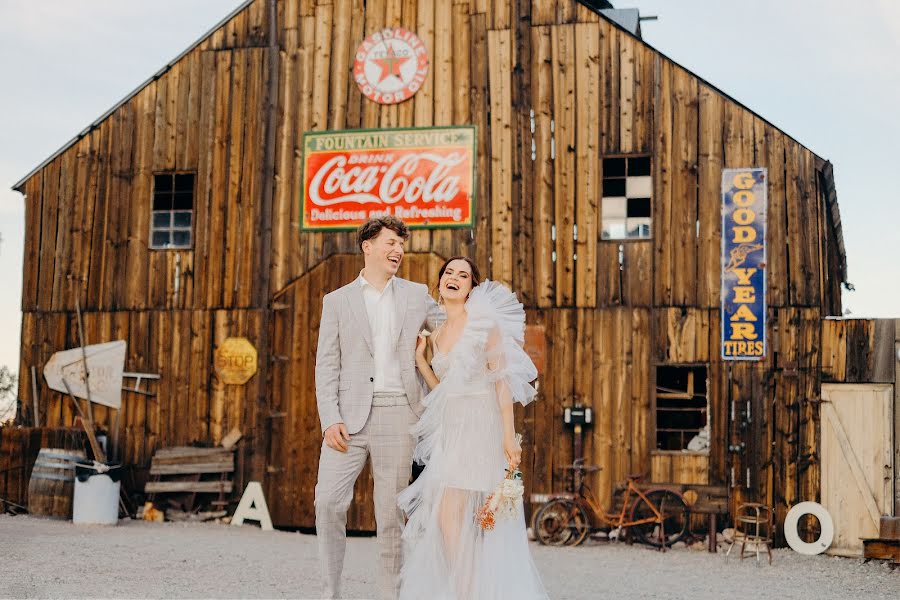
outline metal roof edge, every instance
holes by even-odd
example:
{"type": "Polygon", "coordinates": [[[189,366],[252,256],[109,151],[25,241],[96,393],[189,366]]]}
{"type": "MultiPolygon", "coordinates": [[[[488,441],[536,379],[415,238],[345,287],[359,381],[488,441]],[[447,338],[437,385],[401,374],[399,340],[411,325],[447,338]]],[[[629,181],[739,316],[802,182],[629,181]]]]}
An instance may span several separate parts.
{"type": "Polygon", "coordinates": [[[252,4],[254,0],[246,0],[229,13],[173,59],[106,111],[48,157],[12,186],[12,190],[25,194],[22,188],[31,177],[46,166],[97,127],[113,113],[136,95],[148,85],[170,70],[175,64],[201,44],[205,40],[238,14],[252,4]]]}

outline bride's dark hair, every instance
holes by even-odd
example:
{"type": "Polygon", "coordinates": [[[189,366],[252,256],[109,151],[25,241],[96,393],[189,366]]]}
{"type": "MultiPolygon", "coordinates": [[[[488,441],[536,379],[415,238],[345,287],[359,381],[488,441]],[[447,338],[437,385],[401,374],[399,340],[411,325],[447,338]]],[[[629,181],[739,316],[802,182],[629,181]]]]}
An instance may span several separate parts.
{"type": "Polygon", "coordinates": [[[472,288],[476,287],[481,281],[480,271],[475,263],[471,258],[464,256],[455,256],[446,260],[441,267],[438,274],[438,281],[437,286],[439,287],[441,279],[447,267],[452,261],[461,260],[467,262],[470,267],[472,274],[472,288]]]}

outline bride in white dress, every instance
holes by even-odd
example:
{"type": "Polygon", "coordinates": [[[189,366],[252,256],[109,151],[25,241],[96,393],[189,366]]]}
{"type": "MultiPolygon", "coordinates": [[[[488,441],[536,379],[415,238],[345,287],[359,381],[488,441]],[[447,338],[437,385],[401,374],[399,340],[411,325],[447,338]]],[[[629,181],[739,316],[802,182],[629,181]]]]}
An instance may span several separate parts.
{"type": "Polygon", "coordinates": [[[524,600],[548,598],[530,554],[521,499],[513,516],[498,516],[493,530],[484,530],[475,515],[510,469],[518,467],[522,450],[515,436],[513,406],[530,402],[536,393],[530,382],[538,377],[534,365],[523,349],[525,316],[523,306],[508,288],[495,282],[479,282],[478,269],[469,258],[457,257],[448,260],[439,272],[439,290],[448,320],[430,336],[433,354],[431,365],[425,357],[426,338],[420,338],[416,353],[417,367],[431,390],[424,400],[426,410],[413,430],[419,441],[413,457],[426,467],[415,483],[400,493],[397,501],[409,518],[403,534],[405,559],[401,572],[401,600],[474,600],[505,599],[524,600]]]}

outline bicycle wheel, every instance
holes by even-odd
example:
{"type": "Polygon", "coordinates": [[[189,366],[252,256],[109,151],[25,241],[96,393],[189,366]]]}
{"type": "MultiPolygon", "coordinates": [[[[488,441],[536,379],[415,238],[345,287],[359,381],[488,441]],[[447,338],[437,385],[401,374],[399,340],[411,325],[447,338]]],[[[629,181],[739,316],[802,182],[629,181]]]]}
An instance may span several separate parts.
{"type": "MultiPolygon", "coordinates": [[[[681,496],[675,492],[668,490],[653,490],[645,493],[647,498],[662,516],[664,537],[660,539],[659,525],[657,521],[635,525],[631,527],[632,532],[639,541],[657,547],[662,545],[671,546],[682,538],[688,528],[689,520],[688,508],[681,496]]],[[[647,519],[656,519],[656,514],[643,498],[639,496],[632,507],[631,521],[637,521],[647,519]]]]}
{"type": "Polygon", "coordinates": [[[585,538],[589,529],[587,518],[582,508],[578,506],[570,499],[559,498],[550,501],[540,508],[534,520],[535,537],[541,544],[558,546],[579,544],[585,538]]]}
{"type": "Polygon", "coordinates": [[[585,540],[591,529],[591,523],[582,503],[575,503],[570,516],[569,527],[572,532],[572,536],[566,545],[572,546],[576,546],[581,544],[585,540]]]}

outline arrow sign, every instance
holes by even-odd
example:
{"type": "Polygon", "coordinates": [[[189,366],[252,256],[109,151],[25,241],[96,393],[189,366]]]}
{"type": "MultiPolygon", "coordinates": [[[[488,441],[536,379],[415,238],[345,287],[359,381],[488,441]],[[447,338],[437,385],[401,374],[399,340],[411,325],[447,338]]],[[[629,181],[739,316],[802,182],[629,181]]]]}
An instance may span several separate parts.
{"type": "Polygon", "coordinates": [[[45,366],[43,372],[48,385],[51,389],[67,394],[64,377],[74,396],[117,409],[121,407],[121,391],[127,343],[123,340],[117,341],[85,346],[85,351],[90,383],[90,399],[87,393],[84,369],[84,356],[80,347],[55,353],[45,366]]]}

